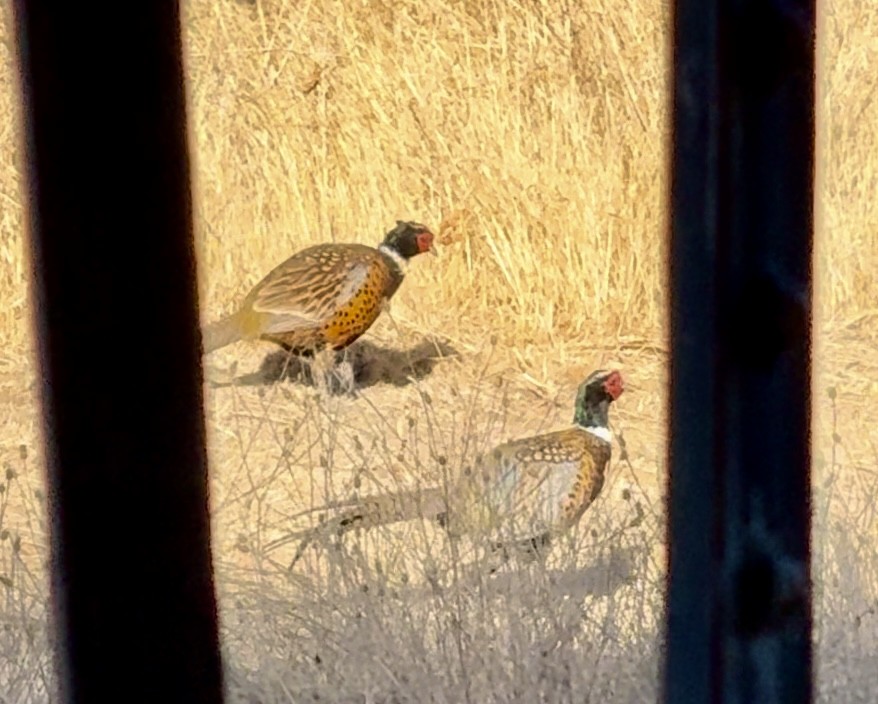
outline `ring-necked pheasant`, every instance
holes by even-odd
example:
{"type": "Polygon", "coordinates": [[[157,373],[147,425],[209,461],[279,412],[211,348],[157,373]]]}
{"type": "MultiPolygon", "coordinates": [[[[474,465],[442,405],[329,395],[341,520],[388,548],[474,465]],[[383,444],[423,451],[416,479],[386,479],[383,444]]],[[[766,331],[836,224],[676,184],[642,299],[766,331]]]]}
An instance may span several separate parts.
{"type": "Polygon", "coordinates": [[[604,483],[606,469],[611,456],[611,435],[608,425],[609,405],[623,393],[624,385],[620,371],[598,370],[589,375],[578,389],[572,427],[544,434],[510,441],[498,446],[477,462],[475,467],[457,479],[447,496],[442,488],[391,493],[365,498],[314,529],[296,534],[293,539],[304,538],[293,561],[297,561],[308,544],[320,535],[341,534],[358,527],[371,528],[421,517],[438,520],[451,535],[467,534],[484,538],[492,549],[506,552],[507,548],[532,550],[547,546],[554,537],[574,526],[597,497],[604,483]]]}
{"type": "Polygon", "coordinates": [[[209,353],[237,341],[260,339],[271,341],[294,353],[311,354],[326,348],[341,350],[351,344],[371,326],[402,282],[408,261],[412,257],[431,250],[434,236],[426,226],[415,222],[398,221],[378,247],[356,244],[329,243],[312,246],[297,253],[276,267],[252,289],[234,313],[204,327],[202,333],[204,353],[209,353]]]}
{"type": "Polygon", "coordinates": [[[576,399],[573,424],[569,428],[504,443],[489,453],[459,482],[445,520],[449,531],[455,534],[486,534],[497,547],[517,545],[545,545],[555,536],[568,530],[576,524],[601,491],[611,454],[611,434],[608,427],[608,406],[619,397],[625,388],[619,371],[595,371],[580,385],[576,399]]]}

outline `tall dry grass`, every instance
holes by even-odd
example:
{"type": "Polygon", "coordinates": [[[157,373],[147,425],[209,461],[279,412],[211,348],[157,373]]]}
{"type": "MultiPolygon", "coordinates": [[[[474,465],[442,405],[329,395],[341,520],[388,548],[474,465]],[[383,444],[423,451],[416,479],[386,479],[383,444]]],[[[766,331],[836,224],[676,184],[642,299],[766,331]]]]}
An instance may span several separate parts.
{"type": "MultiPolygon", "coordinates": [[[[625,335],[657,335],[663,303],[664,150],[667,132],[665,39],[667,18],[660,2],[644,3],[636,13],[617,13],[609,5],[580,11],[571,3],[420,3],[354,4],[341,2],[236,4],[191,2],[185,12],[191,126],[205,316],[215,316],[276,263],[307,243],[329,240],[377,242],[395,218],[416,218],[444,231],[440,259],[421,263],[399,297],[398,316],[406,325],[469,341],[490,329],[506,344],[552,344],[625,335]]],[[[0,172],[0,187],[10,200],[2,221],[3,254],[13,267],[2,276],[2,293],[17,295],[17,315],[1,329],[18,346],[25,343],[20,163],[11,160],[17,145],[13,119],[6,119],[7,168],[0,172]]],[[[6,56],[4,114],[14,115],[10,60],[6,56]]]]}
{"type": "MultiPolygon", "coordinates": [[[[394,218],[416,218],[446,229],[440,260],[424,262],[400,295],[399,314],[404,324],[464,340],[480,337],[487,326],[507,345],[560,345],[625,336],[661,339],[663,325],[668,126],[668,6],[662,2],[645,0],[623,10],[611,3],[446,1],[353,4],[323,1],[310,3],[187,3],[184,15],[204,316],[216,316],[272,266],[306,243],[329,240],[377,241],[394,218]]],[[[878,124],[871,71],[878,42],[878,20],[862,6],[849,0],[824,7],[820,116],[821,177],[817,199],[821,214],[817,265],[822,319],[844,322],[875,310],[876,203],[874,198],[878,124]]],[[[0,49],[0,262],[0,340],[7,355],[28,347],[21,149],[8,15],[4,16],[0,49]]]]}
{"type": "Polygon", "coordinates": [[[205,310],[215,315],[273,265],[304,244],[332,239],[376,242],[395,218],[416,218],[442,230],[444,243],[438,261],[421,261],[400,297],[399,314],[407,325],[467,341],[495,332],[505,345],[554,344],[628,334],[657,334],[662,314],[663,153],[666,134],[665,17],[660,3],[643,4],[636,14],[609,12],[609,7],[580,11],[571,3],[482,3],[410,2],[362,5],[322,2],[305,6],[262,2],[252,8],[192,3],[187,14],[192,130],[197,162],[205,310]]]}
{"type": "MultiPolygon", "coordinates": [[[[283,3],[189,0],[183,12],[203,317],[220,315],[270,268],[301,246],[325,240],[376,242],[396,218],[426,221],[440,233],[440,257],[417,259],[393,306],[366,337],[406,343],[435,332],[465,356],[422,382],[323,405],[298,389],[243,390],[207,396],[214,468],[213,501],[225,633],[244,693],[267,686],[263,701],[290,701],[290,694],[351,697],[390,691],[425,701],[432,686],[450,701],[536,697],[628,701],[654,699],[658,651],[655,619],[629,624],[623,616],[657,613],[662,595],[653,556],[662,516],[616,544],[630,546],[636,577],[618,596],[570,597],[551,574],[529,571],[461,595],[456,577],[437,594],[406,590],[386,562],[401,547],[410,550],[398,559],[426,567],[444,548],[421,544],[417,526],[384,536],[347,541],[304,581],[286,582],[259,558],[262,548],[309,505],[378,485],[394,487],[436,469],[437,453],[458,458],[511,435],[567,421],[570,390],[586,366],[626,349],[637,391],[616,410],[644,464],[661,477],[669,107],[669,4],[655,0],[629,4],[483,0],[283,3]],[[486,381],[467,366],[467,354],[488,348],[494,365],[531,386],[485,399],[486,381]],[[422,410],[422,391],[435,398],[436,418],[422,410]],[[376,568],[374,539],[385,562],[376,568]]],[[[821,698],[836,702],[869,685],[870,669],[859,662],[878,649],[872,635],[876,564],[863,535],[874,529],[874,453],[867,409],[878,392],[874,346],[878,206],[875,199],[878,120],[872,71],[878,51],[878,17],[865,5],[845,0],[823,4],[818,104],[816,441],[821,698]],[[842,428],[837,428],[823,386],[838,385],[842,428]]],[[[46,649],[42,560],[46,551],[39,457],[19,457],[19,444],[39,450],[32,407],[20,404],[22,369],[32,371],[20,121],[7,2],[0,13],[0,366],[0,400],[14,406],[0,450],[13,474],[0,479],[0,618],[16,638],[0,638],[0,679],[14,701],[46,700],[53,676],[46,649]]],[[[566,568],[606,557],[586,536],[566,568]]]]}

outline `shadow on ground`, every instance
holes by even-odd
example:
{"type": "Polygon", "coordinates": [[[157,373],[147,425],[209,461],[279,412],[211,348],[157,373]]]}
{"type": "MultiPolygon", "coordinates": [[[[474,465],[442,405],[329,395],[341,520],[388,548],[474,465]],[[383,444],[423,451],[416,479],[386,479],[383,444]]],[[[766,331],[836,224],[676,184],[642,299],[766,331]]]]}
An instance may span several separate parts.
{"type": "MultiPolygon", "coordinates": [[[[547,595],[559,599],[569,598],[580,599],[588,595],[595,597],[606,597],[614,595],[619,589],[635,580],[641,567],[643,551],[639,546],[625,546],[611,552],[598,555],[591,565],[556,569],[546,569],[545,574],[546,584],[544,588],[547,595]]],[[[496,573],[488,583],[498,595],[507,594],[521,581],[514,568],[503,572],[496,573]]]]}
{"type": "MultiPolygon", "coordinates": [[[[395,588],[398,596],[405,596],[414,602],[463,594],[479,594],[482,599],[502,598],[525,587],[540,592],[545,598],[581,600],[585,596],[610,597],[623,587],[632,583],[645,571],[649,555],[642,545],[624,545],[610,551],[603,550],[593,554],[589,564],[550,568],[536,560],[525,558],[506,561],[498,568],[493,560],[484,558],[459,565],[458,569],[426,574],[424,582],[395,588]]],[[[286,574],[286,578],[302,587],[309,585],[311,576],[294,574],[275,563],[286,574]]],[[[368,583],[371,573],[355,560],[344,567],[356,571],[362,583],[368,583]]],[[[336,560],[341,554],[337,544],[331,548],[336,560]]]]}
{"type": "MultiPolygon", "coordinates": [[[[355,388],[360,390],[382,383],[402,387],[429,376],[440,360],[460,355],[448,341],[435,338],[425,338],[414,346],[404,349],[383,346],[368,340],[360,340],[345,350],[336,354],[336,368],[348,367],[355,388]]],[[[266,355],[258,371],[235,377],[225,382],[213,381],[213,386],[259,386],[268,385],[281,381],[290,381],[311,387],[317,386],[314,359],[306,357],[292,356],[281,349],[266,355]]],[[[328,388],[334,393],[344,393],[349,390],[341,377],[332,374],[328,388]]]]}

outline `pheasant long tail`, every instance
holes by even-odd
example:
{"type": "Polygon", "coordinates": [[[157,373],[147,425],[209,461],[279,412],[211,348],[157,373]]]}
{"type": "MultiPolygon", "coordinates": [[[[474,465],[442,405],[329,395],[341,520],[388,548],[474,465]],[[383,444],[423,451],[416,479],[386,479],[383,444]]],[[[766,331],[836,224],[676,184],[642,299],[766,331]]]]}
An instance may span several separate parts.
{"type": "Polygon", "coordinates": [[[236,316],[234,314],[204,326],[202,329],[203,351],[207,354],[233,343],[241,339],[241,330],[236,316]]]}
{"type": "Polygon", "coordinates": [[[446,494],[443,489],[435,487],[425,489],[404,491],[382,494],[367,497],[352,505],[345,506],[342,512],[327,518],[313,528],[288,535],[283,540],[283,544],[296,540],[302,540],[289,567],[291,569],[302,556],[309,545],[315,542],[320,542],[334,535],[339,536],[356,529],[373,529],[378,527],[421,518],[429,520],[440,520],[447,512],[446,494]]]}

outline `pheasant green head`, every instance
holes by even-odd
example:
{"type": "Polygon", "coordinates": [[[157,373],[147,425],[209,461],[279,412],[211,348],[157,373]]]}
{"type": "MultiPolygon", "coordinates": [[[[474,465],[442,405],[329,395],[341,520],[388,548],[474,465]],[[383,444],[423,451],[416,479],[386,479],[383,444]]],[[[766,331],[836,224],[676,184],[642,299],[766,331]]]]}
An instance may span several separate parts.
{"type": "Polygon", "coordinates": [[[407,260],[416,255],[430,251],[433,243],[434,235],[425,225],[412,221],[397,221],[396,227],[386,233],[382,246],[391,249],[407,260]]]}
{"type": "Polygon", "coordinates": [[[624,390],[624,384],[621,374],[618,370],[598,370],[591,373],[579,387],[575,405],[574,423],[582,427],[599,428],[606,428],[608,424],[608,413],[609,405],[619,397],[624,390]]]}

